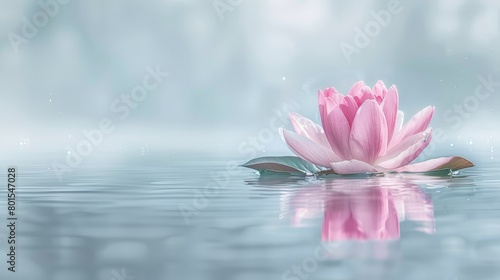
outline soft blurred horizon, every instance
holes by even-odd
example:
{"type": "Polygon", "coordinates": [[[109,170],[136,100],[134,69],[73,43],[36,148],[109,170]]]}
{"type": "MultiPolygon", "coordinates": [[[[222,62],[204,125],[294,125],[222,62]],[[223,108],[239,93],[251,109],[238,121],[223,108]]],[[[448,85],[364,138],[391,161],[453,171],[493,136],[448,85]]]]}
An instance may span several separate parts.
{"type": "Polygon", "coordinates": [[[12,43],[12,33],[21,36],[27,20],[43,20],[44,8],[36,1],[15,1],[7,3],[0,18],[3,39],[0,45],[2,98],[0,125],[5,128],[0,147],[1,154],[14,156],[53,152],[64,154],[86,139],[83,131],[97,129],[104,118],[112,119],[115,128],[94,151],[114,153],[122,150],[144,155],[145,151],[231,153],[244,157],[287,152],[274,126],[290,126],[286,120],[287,108],[317,121],[317,90],[332,86],[345,93],[360,78],[370,84],[382,79],[387,85],[397,84],[400,95],[400,105],[407,119],[429,104],[437,107],[432,125],[446,136],[435,144],[437,150],[459,149],[464,153],[480,150],[495,155],[500,135],[497,130],[499,96],[494,89],[488,97],[474,105],[475,90],[481,84],[480,77],[499,82],[500,5],[498,1],[447,0],[431,1],[399,1],[398,11],[370,40],[369,44],[347,58],[340,47],[343,43],[353,45],[359,29],[364,30],[381,10],[386,10],[391,1],[323,1],[308,2],[296,0],[256,1],[207,1],[69,1],[65,3],[44,0],[40,3],[55,3],[46,24],[38,28],[32,37],[16,45],[12,43]],[[168,76],[122,121],[112,109],[113,102],[143,82],[148,67],[168,72],[168,76]],[[251,136],[265,140],[247,153],[251,136]],[[455,105],[465,108],[465,113],[455,112],[455,105]],[[217,10],[217,3],[225,3],[226,10],[217,10]],[[269,128],[275,134],[268,136],[269,128]],[[280,119],[270,126],[274,118],[280,119]]]}

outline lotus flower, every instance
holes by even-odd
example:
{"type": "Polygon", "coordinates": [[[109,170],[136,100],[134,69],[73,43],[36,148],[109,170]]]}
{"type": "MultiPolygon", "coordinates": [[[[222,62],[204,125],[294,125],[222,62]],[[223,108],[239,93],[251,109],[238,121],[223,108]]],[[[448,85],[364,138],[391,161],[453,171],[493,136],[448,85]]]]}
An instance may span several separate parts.
{"type": "MultiPolygon", "coordinates": [[[[363,81],[359,81],[352,86],[347,95],[343,95],[334,88],[329,88],[319,92],[319,107],[322,126],[296,113],[291,113],[290,116],[295,132],[284,129],[280,130],[289,148],[302,159],[318,166],[327,168],[338,174],[392,172],[424,172],[441,169],[457,169],[474,166],[471,162],[459,157],[449,157],[433,159],[419,163],[411,164],[430,143],[432,135],[432,128],[427,128],[434,114],[434,107],[430,106],[423,109],[414,116],[404,125],[404,113],[399,110],[399,98],[397,88],[393,85],[388,90],[382,81],[378,81],[373,88],[367,87],[363,81]]],[[[246,167],[257,168],[252,166],[246,167]]]]}

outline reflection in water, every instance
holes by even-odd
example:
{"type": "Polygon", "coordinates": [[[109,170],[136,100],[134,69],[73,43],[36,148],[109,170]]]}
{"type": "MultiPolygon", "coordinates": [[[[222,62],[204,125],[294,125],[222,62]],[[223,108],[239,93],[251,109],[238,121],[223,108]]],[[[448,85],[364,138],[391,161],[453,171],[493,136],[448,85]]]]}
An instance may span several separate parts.
{"type": "Polygon", "coordinates": [[[357,193],[353,194],[333,193],[326,203],[323,222],[322,237],[323,241],[347,240],[356,239],[360,240],[373,239],[398,239],[400,234],[399,221],[393,197],[387,189],[379,188],[364,189],[357,193]]]}
{"type": "Polygon", "coordinates": [[[302,190],[298,191],[292,199],[293,214],[292,219],[292,225],[299,226],[305,224],[307,218],[323,217],[321,237],[323,241],[366,240],[392,240],[400,238],[400,222],[406,220],[413,221],[418,224],[417,230],[430,234],[434,232],[434,219],[433,206],[429,196],[424,193],[418,186],[400,178],[380,177],[353,179],[338,179],[316,182],[302,190]]]}

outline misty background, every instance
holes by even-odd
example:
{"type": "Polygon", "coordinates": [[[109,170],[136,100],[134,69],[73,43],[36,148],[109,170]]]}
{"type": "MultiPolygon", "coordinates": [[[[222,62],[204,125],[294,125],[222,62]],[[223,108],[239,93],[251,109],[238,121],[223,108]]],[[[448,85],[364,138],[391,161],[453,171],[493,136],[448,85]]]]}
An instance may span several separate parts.
{"type": "Polygon", "coordinates": [[[213,1],[203,0],[121,1],[43,1],[5,1],[0,18],[0,31],[3,36],[0,44],[1,128],[0,152],[7,156],[34,155],[42,153],[54,153],[63,156],[85,138],[83,130],[97,129],[102,118],[110,118],[116,127],[94,150],[93,154],[129,152],[140,156],[158,152],[227,153],[245,157],[273,154],[291,154],[273,126],[291,127],[284,117],[287,107],[318,122],[317,90],[332,86],[345,94],[355,81],[362,79],[372,86],[378,79],[398,86],[401,110],[405,111],[405,121],[427,105],[436,105],[436,113],[431,125],[445,134],[435,145],[442,153],[465,154],[460,151],[448,151],[463,147],[465,152],[486,151],[493,159],[498,141],[499,93],[494,91],[478,104],[466,105],[480,83],[479,76],[499,82],[500,42],[500,2],[493,0],[454,0],[400,1],[401,13],[392,14],[388,23],[362,48],[347,59],[340,46],[345,43],[356,47],[355,38],[374,18],[373,14],[387,9],[389,1],[313,1],[291,0],[213,1]],[[111,109],[113,102],[142,83],[147,67],[158,67],[170,75],[121,121],[111,109]],[[46,24],[37,28],[30,39],[22,35],[27,21],[43,20],[44,9],[40,3],[57,3],[46,24]],[[453,111],[455,106],[474,107],[463,116],[453,111]],[[259,145],[251,145],[250,137],[256,138],[259,145]]]}

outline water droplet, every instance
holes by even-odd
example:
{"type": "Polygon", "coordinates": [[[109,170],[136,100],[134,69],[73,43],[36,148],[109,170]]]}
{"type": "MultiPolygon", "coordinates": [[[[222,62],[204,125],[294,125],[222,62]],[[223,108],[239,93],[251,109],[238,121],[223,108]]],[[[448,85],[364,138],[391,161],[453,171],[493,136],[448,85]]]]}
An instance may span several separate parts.
{"type": "Polygon", "coordinates": [[[28,149],[30,145],[30,139],[28,138],[21,138],[19,141],[19,145],[21,149],[28,149]]]}
{"type": "Polygon", "coordinates": [[[454,147],[454,143],[450,143],[450,147],[453,148],[454,147]]]}
{"type": "Polygon", "coordinates": [[[426,131],[424,134],[424,140],[422,141],[426,142],[428,139],[429,135],[426,131]]]}
{"type": "Polygon", "coordinates": [[[49,99],[49,102],[52,102],[52,99],[49,99]]]}
{"type": "Polygon", "coordinates": [[[285,79],[286,81],[286,77],[282,77],[283,82],[285,79]]]}
{"type": "Polygon", "coordinates": [[[473,139],[469,139],[468,141],[468,145],[471,146],[474,144],[473,139]]]}
{"type": "Polygon", "coordinates": [[[71,151],[67,151],[67,154],[70,155],[71,153],[71,151]]]}

